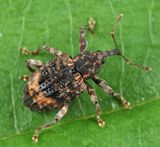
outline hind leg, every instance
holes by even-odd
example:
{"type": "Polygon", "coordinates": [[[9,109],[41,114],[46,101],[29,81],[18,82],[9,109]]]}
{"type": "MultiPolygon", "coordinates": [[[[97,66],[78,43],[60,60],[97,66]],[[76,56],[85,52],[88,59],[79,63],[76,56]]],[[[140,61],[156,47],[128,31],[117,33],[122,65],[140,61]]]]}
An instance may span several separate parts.
{"type": "Polygon", "coordinates": [[[35,49],[37,50],[32,51],[27,48],[20,48],[20,52],[21,50],[22,54],[29,55],[38,55],[40,53],[41,49],[39,48],[35,49]]]}
{"type": "Polygon", "coordinates": [[[37,50],[32,51],[26,48],[21,48],[21,50],[22,54],[29,55],[37,55],[42,51],[40,50],[45,50],[50,53],[55,55],[58,56],[62,55],[62,52],[59,50],[55,48],[46,46],[43,46],[36,49],[37,50]]]}
{"type": "MultiPolygon", "coordinates": [[[[34,72],[35,70],[35,68],[39,68],[44,65],[43,64],[40,60],[27,59],[29,60],[26,60],[26,65],[31,72],[34,72]]],[[[19,78],[19,79],[24,81],[28,81],[29,77],[30,76],[24,75],[19,78]]]]}
{"type": "Polygon", "coordinates": [[[124,108],[126,108],[131,109],[132,107],[131,108],[131,103],[128,101],[119,93],[114,92],[112,88],[109,86],[105,80],[102,80],[98,77],[96,76],[92,78],[95,83],[99,86],[107,93],[112,96],[116,98],[123,104],[124,108]]]}
{"type": "Polygon", "coordinates": [[[100,114],[101,112],[99,103],[97,97],[95,90],[88,84],[86,84],[87,86],[87,91],[90,96],[92,103],[95,104],[96,108],[96,116],[98,124],[100,127],[104,127],[105,126],[105,122],[100,118],[100,114]]]}
{"type": "Polygon", "coordinates": [[[56,115],[52,121],[39,127],[36,129],[34,134],[32,138],[32,139],[34,142],[38,142],[38,140],[39,132],[44,129],[52,127],[54,125],[61,120],[63,116],[67,113],[68,109],[68,104],[64,104],[64,105],[61,109],[56,115]]]}
{"type": "Polygon", "coordinates": [[[35,68],[39,68],[43,66],[43,65],[42,61],[39,60],[29,59],[27,60],[26,61],[26,65],[31,72],[34,72],[35,70],[35,68]]]}

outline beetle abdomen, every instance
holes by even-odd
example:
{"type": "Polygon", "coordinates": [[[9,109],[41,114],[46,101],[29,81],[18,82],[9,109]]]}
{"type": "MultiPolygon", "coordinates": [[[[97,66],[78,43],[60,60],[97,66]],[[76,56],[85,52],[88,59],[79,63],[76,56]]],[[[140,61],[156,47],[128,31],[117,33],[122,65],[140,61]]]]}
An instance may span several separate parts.
{"type": "Polygon", "coordinates": [[[38,71],[34,72],[32,76],[30,77],[27,85],[25,89],[25,91],[24,102],[26,106],[31,108],[31,110],[39,111],[43,111],[50,110],[54,108],[58,108],[62,107],[65,102],[69,102],[71,100],[75,98],[83,92],[86,88],[86,86],[81,75],[76,70],[74,64],[67,64],[67,62],[63,62],[66,60],[61,61],[63,60],[58,61],[58,65],[56,60],[51,62],[50,62],[41,67],[38,71]]]}
{"type": "Polygon", "coordinates": [[[24,95],[23,100],[24,98],[24,104],[32,110],[35,111],[45,111],[50,110],[54,108],[61,107],[61,103],[60,105],[56,100],[51,97],[46,97],[40,89],[39,83],[38,83],[40,76],[40,72],[35,72],[29,80],[26,86],[24,91],[24,95]]]}
{"type": "Polygon", "coordinates": [[[80,94],[84,91],[84,82],[82,77],[76,70],[74,64],[65,64],[64,61],[59,61],[57,66],[57,61],[52,61],[54,62],[49,62],[49,63],[45,65],[41,71],[41,77],[39,81],[40,88],[43,92],[46,97],[50,96],[60,102],[66,102],[74,98],[80,94]]]}

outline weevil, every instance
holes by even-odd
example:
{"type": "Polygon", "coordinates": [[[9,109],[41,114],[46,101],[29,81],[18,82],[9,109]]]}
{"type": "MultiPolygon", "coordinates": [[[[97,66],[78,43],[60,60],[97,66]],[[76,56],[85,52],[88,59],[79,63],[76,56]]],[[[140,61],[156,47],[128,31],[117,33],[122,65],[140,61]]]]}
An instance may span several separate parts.
{"type": "MultiPolygon", "coordinates": [[[[62,117],[67,113],[69,104],[70,102],[81,94],[86,91],[90,96],[90,98],[96,109],[96,118],[99,126],[104,127],[106,122],[102,120],[100,116],[101,111],[99,103],[96,92],[93,88],[86,80],[91,79],[108,94],[114,97],[119,101],[120,101],[125,108],[131,108],[131,103],[127,100],[119,93],[115,92],[109,84],[104,80],[100,79],[97,75],[105,61],[108,57],[115,56],[119,56],[123,58],[127,63],[136,67],[140,67],[145,70],[151,70],[151,68],[134,63],[127,59],[120,51],[117,45],[114,35],[115,29],[118,23],[122,16],[122,14],[116,18],[115,23],[111,32],[111,35],[115,45],[114,49],[103,51],[86,51],[87,42],[86,39],[86,30],[85,26],[80,29],[79,42],[80,53],[76,56],[72,57],[67,54],[62,52],[58,49],[51,47],[44,46],[41,48],[56,56],[54,60],[44,63],[42,61],[38,60],[29,59],[26,61],[26,65],[32,73],[30,76],[25,75],[20,78],[28,83],[25,85],[23,100],[25,105],[33,111],[49,111],[58,107],[59,111],[55,116],[53,120],[37,128],[32,138],[34,142],[38,142],[38,136],[40,131],[46,128],[48,128],[54,125],[61,120],[62,117]]],[[[39,54],[40,49],[34,50],[36,51],[31,51],[26,48],[22,48],[22,52],[25,54],[39,54]]]]}

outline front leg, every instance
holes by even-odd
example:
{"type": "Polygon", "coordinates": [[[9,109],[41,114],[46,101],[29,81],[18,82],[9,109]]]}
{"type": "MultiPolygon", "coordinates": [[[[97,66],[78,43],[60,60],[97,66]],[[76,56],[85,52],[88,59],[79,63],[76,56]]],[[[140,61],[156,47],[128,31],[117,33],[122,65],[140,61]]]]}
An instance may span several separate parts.
{"type": "Polygon", "coordinates": [[[101,80],[99,77],[95,76],[92,78],[94,82],[104,90],[104,91],[112,96],[114,96],[116,98],[123,104],[124,108],[132,109],[130,108],[132,108],[130,102],[129,102],[119,93],[114,92],[112,88],[109,86],[105,80],[101,80]]]}
{"type": "Polygon", "coordinates": [[[100,117],[101,110],[100,107],[97,97],[95,90],[88,84],[87,85],[87,91],[90,96],[92,103],[95,104],[96,108],[96,116],[98,124],[100,127],[104,127],[105,125],[105,123],[100,117]]]}
{"type": "Polygon", "coordinates": [[[36,129],[34,134],[32,138],[32,139],[34,142],[38,142],[38,136],[40,131],[46,128],[50,128],[51,127],[61,120],[62,117],[67,113],[68,109],[68,104],[64,104],[64,105],[61,109],[56,115],[54,119],[50,122],[41,126],[36,129]]]}

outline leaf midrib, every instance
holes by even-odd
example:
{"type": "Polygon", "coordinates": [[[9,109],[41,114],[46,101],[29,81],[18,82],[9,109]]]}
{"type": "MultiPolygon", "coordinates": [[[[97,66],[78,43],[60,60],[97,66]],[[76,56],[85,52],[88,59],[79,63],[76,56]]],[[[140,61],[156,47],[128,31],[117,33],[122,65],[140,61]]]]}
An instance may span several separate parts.
{"type": "MultiPolygon", "coordinates": [[[[78,118],[74,119],[58,124],[59,125],[61,126],[72,123],[76,121],[85,120],[93,118],[97,115],[93,114],[92,115],[82,116],[78,118]]],[[[132,104],[132,109],[138,107],[143,106],[150,103],[157,101],[159,101],[160,99],[160,97],[155,97],[157,98],[152,98],[149,100],[147,100],[143,102],[137,103],[133,105],[132,104]]],[[[5,137],[0,138],[0,141],[10,140],[8,139],[13,138],[16,136],[31,134],[33,131],[25,131],[23,132],[22,130],[22,132],[10,135],[9,135],[5,137]]],[[[101,114],[102,116],[118,112],[124,110],[124,108],[120,107],[120,108],[108,111],[102,112],[101,114]]]]}

